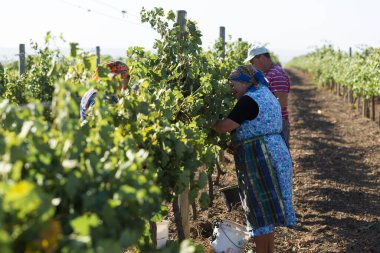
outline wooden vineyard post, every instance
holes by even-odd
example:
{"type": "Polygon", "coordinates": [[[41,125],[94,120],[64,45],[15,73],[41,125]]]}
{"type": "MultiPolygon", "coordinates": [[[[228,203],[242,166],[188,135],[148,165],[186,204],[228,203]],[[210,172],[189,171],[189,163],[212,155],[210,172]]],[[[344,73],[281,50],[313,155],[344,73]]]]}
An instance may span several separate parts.
{"type": "Polygon", "coordinates": [[[333,84],[332,80],[329,80],[328,88],[331,90],[333,90],[333,84]]]}
{"type": "Polygon", "coordinates": [[[369,106],[369,100],[365,98],[363,100],[363,116],[368,118],[370,117],[369,106]]]}
{"type": "Polygon", "coordinates": [[[347,98],[346,93],[346,87],[344,86],[341,88],[343,89],[342,93],[343,91],[342,97],[343,95],[343,99],[346,103],[346,96],[347,98]]]}
{"type": "Polygon", "coordinates": [[[378,118],[378,124],[380,127],[380,111],[379,109],[378,118]]]}
{"type": "MultiPolygon", "coordinates": [[[[189,197],[189,190],[190,186],[188,185],[187,184],[184,191],[179,195],[178,199],[179,209],[181,216],[181,221],[185,239],[190,237],[189,212],[190,208],[189,197]]],[[[183,32],[185,31],[186,21],[187,12],[184,10],[178,10],[177,13],[177,24],[179,24],[183,32]]]]}
{"type": "Polygon", "coordinates": [[[97,68],[100,64],[100,47],[98,46],[96,46],[96,57],[97,55],[96,62],[96,63],[97,68]]]}
{"type": "Polygon", "coordinates": [[[215,185],[219,185],[220,178],[221,174],[225,174],[224,173],[222,170],[222,167],[223,169],[225,165],[225,161],[224,150],[220,150],[218,156],[218,160],[216,165],[217,169],[217,176],[215,181],[215,185]]]}
{"type": "Polygon", "coordinates": [[[375,109],[376,105],[375,102],[375,96],[372,96],[371,103],[372,101],[372,117],[371,117],[374,122],[375,120],[375,112],[376,114],[375,109]]]}
{"type": "Polygon", "coordinates": [[[176,197],[175,196],[173,203],[172,203],[174,215],[174,218],[177,230],[178,240],[178,241],[182,241],[185,240],[184,229],[183,230],[181,211],[180,213],[179,202],[180,196],[176,197]]]}
{"type": "Polygon", "coordinates": [[[208,186],[208,193],[210,198],[209,207],[212,207],[214,199],[213,188],[213,183],[212,174],[208,173],[207,172],[208,186]]]}
{"type": "Polygon", "coordinates": [[[151,235],[153,247],[155,249],[157,246],[157,226],[155,222],[150,221],[149,223],[151,235]]]}
{"type": "Polygon", "coordinates": [[[340,94],[340,85],[338,82],[336,85],[336,94],[339,98],[340,94]]]}
{"type": "Polygon", "coordinates": [[[192,208],[193,220],[196,220],[197,218],[197,211],[196,202],[194,201],[191,205],[192,208]]]}
{"type": "Polygon", "coordinates": [[[352,103],[354,102],[354,99],[353,92],[350,88],[349,91],[349,102],[352,103]]]}
{"type": "Polygon", "coordinates": [[[182,224],[185,238],[189,238],[190,236],[189,214],[190,205],[189,204],[189,186],[187,186],[183,192],[179,195],[179,206],[182,220],[182,224]]]}
{"type": "Polygon", "coordinates": [[[26,72],[25,69],[25,44],[19,44],[19,76],[22,77],[20,76],[26,72]]]}
{"type": "Polygon", "coordinates": [[[224,58],[225,58],[225,43],[226,45],[225,40],[225,27],[223,26],[221,26],[219,30],[219,37],[221,38],[222,44],[222,53],[221,57],[224,58]]]}
{"type": "Polygon", "coordinates": [[[187,12],[184,10],[178,10],[177,13],[177,24],[180,25],[180,26],[183,32],[185,30],[186,20],[187,12]]]}
{"type": "MultiPolygon", "coordinates": [[[[354,103],[354,101],[353,92],[351,88],[348,88],[349,97],[348,100],[349,98],[349,103],[352,103],[350,104],[354,103]]],[[[349,56],[352,57],[352,49],[353,48],[349,47],[349,56]]]]}
{"type": "Polygon", "coordinates": [[[222,148],[221,151],[220,149],[218,156],[219,154],[219,160],[218,158],[220,165],[221,163],[222,167],[224,167],[226,162],[225,160],[224,151],[222,148]]]}

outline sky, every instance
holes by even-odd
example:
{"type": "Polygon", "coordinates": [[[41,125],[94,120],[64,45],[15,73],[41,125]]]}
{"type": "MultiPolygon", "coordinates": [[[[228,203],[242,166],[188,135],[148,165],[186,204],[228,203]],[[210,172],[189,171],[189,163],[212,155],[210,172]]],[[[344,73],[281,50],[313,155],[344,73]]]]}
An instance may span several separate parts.
{"type": "MultiPolygon", "coordinates": [[[[327,44],[331,44],[340,49],[348,51],[351,46],[354,51],[364,46],[380,47],[380,33],[378,29],[380,22],[380,0],[374,0],[264,0],[260,1],[248,0],[231,1],[211,0],[101,0],[0,0],[0,60],[15,57],[19,44],[24,43],[27,47],[27,53],[33,53],[28,46],[31,40],[42,44],[45,34],[49,31],[58,38],[61,33],[67,42],[78,42],[80,47],[90,51],[99,45],[103,54],[107,54],[124,56],[125,50],[131,46],[141,46],[151,50],[155,39],[159,38],[155,31],[147,24],[141,24],[139,14],[142,7],[149,10],[155,7],[162,7],[166,11],[186,10],[188,19],[196,21],[203,35],[202,39],[204,48],[208,48],[218,39],[220,27],[224,25],[228,42],[230,37],[234,41],[240,38],[251,43],[257,43],[266,44],[269,49],[277,55],[283,63],[288,61],[293,57],[307,53],[318,47],[327,44]]],[[[58,47],[67,47],[68,43],[62,45],[58,43],[58,47]]]]}

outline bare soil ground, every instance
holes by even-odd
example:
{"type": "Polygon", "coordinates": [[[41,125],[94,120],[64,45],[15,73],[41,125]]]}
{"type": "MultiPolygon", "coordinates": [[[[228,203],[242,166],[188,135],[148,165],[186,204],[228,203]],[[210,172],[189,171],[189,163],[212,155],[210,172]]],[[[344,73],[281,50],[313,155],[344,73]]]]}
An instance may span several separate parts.
{"type": "MultiPolygon", "coordinates": [[[[292,69],[287,71],[291,79],[291,91],[289,99],[289,107],[291,126],[291,152],[294,164],[294,178],[293,182],[294,200],[298,221],[296,228],[276,228],[275,236],[276,252],[350,252],[354,253],[365,252],[380,252],[380,127],[372,121],[363,117],[340,98],[323,88],[319,89],[311,83],[309,76],[300,71],[292,69]]],[[[220,186],[214,186],[215,199],[212,208],[204,211],[199,210],[197,220],[191,220],[191,236],[195,241],[204,245],[207,252],[212,252],[210,245],[213,227],[212,222],[217,218],[228,219],[241,224],[246,224],[244,214],[240,206],[229,213],[219,192],[219,188],[236,183],[232,156],[226,156],[230,160],[227,164],[227,173],[220,178],[220,186]]],[[[171,224],[170,231],[170,239],[176,239],[175,227],[171,224]]],[[[246,247],[246,252],[255,248],[251,240],[246,247]]]]}

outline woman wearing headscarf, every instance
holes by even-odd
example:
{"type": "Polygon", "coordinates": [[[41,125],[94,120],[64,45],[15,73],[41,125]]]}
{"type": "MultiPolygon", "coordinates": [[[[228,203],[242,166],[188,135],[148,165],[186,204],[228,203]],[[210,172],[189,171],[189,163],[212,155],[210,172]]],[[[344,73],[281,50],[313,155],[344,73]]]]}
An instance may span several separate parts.
{"type": "Polygon", "coordinates": [[[240,195],[245,212],[250,235],[254,238],[257,253],[269,253],[274,252],[274,226],[295,226],[296,220],[292,200],[292,160],[284,140],[281,135],[282,127],[281,107],[278,101],[270,91],[263,73],[250,66],[238,66],[230,75],[228,79],[232,94],[238,101],[226,119],[218,121],[212,128],[219,133],[231,132],[237,178],[240,190],[240,195]]]}
{"type": "MultiPolygon", "coordinates": [[[[120,84],[117,88],[118,91],[126,89],[128,83],[130,78],[128,66],[124,63],[120,61],[113,61],[106,64],[105,63],[105,67],[110,71],[109,75],[113,80],[119,74],[121,79],[120,84]]],[[[90,88],[84,95],[81,100],[80,107],[80,116],[82,120],[86,120],[86,112],[89,108],[95,104],[95,97],[97,92],[94,88],[90,88]]],[[[116,93],[111,95],[104,95],[103,98],[105,100],[109,99],[113,103],[118,103],[118,97],[116,93]]],[[[96,69],[92,77],[92,79],[98,82],[100,79],[99,74],[100,68],[105,68],[102,66],[96,69]]]]}

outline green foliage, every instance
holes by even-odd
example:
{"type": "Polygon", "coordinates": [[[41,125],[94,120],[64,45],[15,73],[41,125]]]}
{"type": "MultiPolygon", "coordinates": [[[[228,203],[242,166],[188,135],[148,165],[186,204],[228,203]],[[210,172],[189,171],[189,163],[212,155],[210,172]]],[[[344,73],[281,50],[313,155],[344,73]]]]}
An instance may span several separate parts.
{"type": "Polygon", "coordinates": [[[332,45],[326,45],[315,50],[315,51],[304,56],[298,57],[289,62],[288,66],[302,69],[311,73],[314,80],[318,85],[323,85],[331,83],[329,82],[338,83],[347,87],[353,91],[355,95],[363,96],[367,99],[373,96],[380,96],[380,70],[379,66],[380,58],[380,49],[372,48],[363,49],[361,53],[356,53],[351,57],[346,53],[339,50],[335,50],[332,45]]]}
{"type": "MultiPolygon", "coordinates": [[[[136,233],[136,239],[128,243],[133,244],[144,234],[145,221],[161,209],[161,193],[157,184],[151,161],[146,151],[129,146],[114,145],[125,141],[112,126],[115,114],[96,109],[96,114],[99,119],[98,124],[90,129],[88,125],[80,126],[78,116],[78,103],[72,95],[74,91],[72,83],[57,82],[52,105],[53,120],[51,123],[44,120],[42,106],[32,104],[22,107],[10,105],[5,99],[0,108],[2,114],[0,135],[5,141],[0,143],[2,178],[9,185],[15,185],[13,189],[2,189],[0,196],[3,204],[1,210],[7,218],[2,220],[3,227],[8,227],[7,233],[14,238],[19,238],[14,247],[26,250],[30,244],[44,239],[32,237],[42,231],[44,223],[56,220],[61,228],[56,236],[61,238],[59,247],[70,249],[79,243],[84,248],[101,247],[97,244],[104,240],[127,242],[121,239],[131,232],[136,233]]],[[[118,245],[122,247],[131,245],[118,245]]]]}
{"type": "Polygon", "coordinates": [[[54,81],[60,77],[58,73],[54,73],[58,75],[53,75],[53,71],[55,63],[55,59],[59,58],[59,51],[49,49],[49,38],[47,37],[44,47],[40,49],[37,43],[31,43],[32,48],[37,52],[37,56],[27,56],[27,72],[22,77],[15,80],[8,80],[9,84],[7,85],[7,89],[4,95],[4,97],[15,103],[25,104],[33,99],[37,99],[41,101],[51,101],[52,97],[54,81]]]}
{"type": "Polygon", "coordinates": [[[71,43],[71,57],[64,57],[58,49],[51,49],[51,43],[56,39],[48,32],[45,38],[45,43],[41,46],[34,42],[31,42],[31,47],[36,53],[27,57],[26,62],[26,73],[19,78],[17,72],[17,62],[9,64],[4,67],[0,66],[0,97],[8,99],[11,103],[26,104],[36,100],[47,104],[51,103],[54,90],[54,83],[60,79],[65,79],[70,80],[75,83],[79,82],[84,83],[94,70],[96,66],[96,56],[92,55],[87,52],[82,52],[78,47],[78,43],[71,43]]]}
{"type": "Polygon", "coordinates": [[[0,98],[2,98],[3,97],[6,90],[5,88],[5,84],[6,80],[5,71],[3,66],[0,62],[0,98]]]}
{"type": "MultiPolygon", "coordinates": [[[[0,102],[0,213],[0,249],[5,252],[14,251],[108,252],[132,246],[141,249],[149,248],[149,221],[155,221],[161,217],[165,209],[162,205],[163,200],[170,202],[190,185],[190,201],[199,201],[203,209],[209,205],[209,196],[204,192],[198,196],[207,183],[207,174],[198,170],[201,165],[205,165],[207,173],[212,173],[220,146],[225,146],[226,137],[220,138],[209,128],[215,121],[226,115],[233,104],[227,83],[227,78],[231,70],[243,62],[249,45],[243,41],[226,44],[226,58],[220,57],[220,46],[218,41],[213,50],[206,51],[202,49],[201,33],[195,22],[188,20],[183,28],[175,24],[175,14],[171,11],[165,14],[161,7],[149,11],[142,10],[142,21],[150,23],[162,38],[155,43],[155,53],[136,47],[127,49],[127,60],[131,74],[130,87],[119,95],[119,101],[116,105],[102,99],[104,94],[115,93],[115,81],[101,75],[100,82],[96,83],[89,78],[95,67],[95,56],[81,50],[77,44],[72,42],[70,56],[64,58],[60,52],[49,48],[50,32],[46,35],[45,45],[41,48],[34,43],[35,55],[28,58],[27,73],[19,78],[7,74],[7,69],[0,68],[0,81],[4,84],[1,97],[5,99],[0,102]],[[95,87],[98,92],[95,105],[89,110],[87,120],[81,123],[78,115],[80,98],[89,87],[95,87]]],[[[170,246],[165,252],[202,252],[200,247],[186,241],[179,245],[170,246]]]]}

